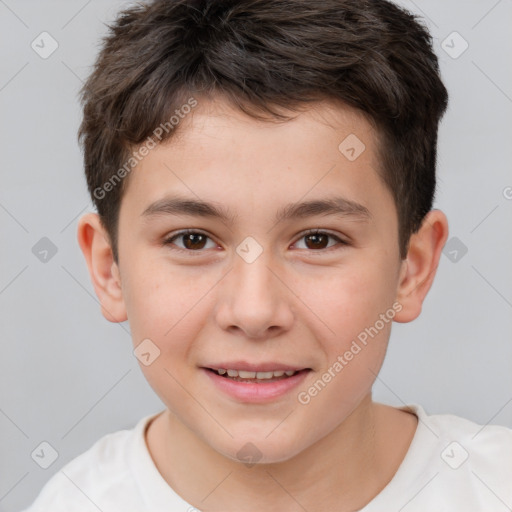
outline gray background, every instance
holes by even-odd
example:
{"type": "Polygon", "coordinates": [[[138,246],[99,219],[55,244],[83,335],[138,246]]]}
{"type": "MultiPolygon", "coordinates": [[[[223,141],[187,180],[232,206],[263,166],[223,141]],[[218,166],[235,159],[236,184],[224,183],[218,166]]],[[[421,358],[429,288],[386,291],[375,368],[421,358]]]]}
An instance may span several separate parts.
{"type": "MultiPolygon", "coordinates": [[[[81,114],[76,94],[96,55],[105,25],[126,2],[119,0],[59,1],[0,0],[0,125],[1,155],[0,224],[1,228],[0,317],[2,351],[0,363],[0,512],[17,511],[31,503],[45,482],[67,462],[90,447],[102,434],[133,426],[141,417],[164,408],[144,379],[132,351],[128,324],[112,324],[103,319],[76,237],[77,219],[93,207],[87,194],[76,134],[81,114]],[[32,460],[31,453],[43,441],[49,442],[60,454],[54,464],[44,470],[32,460]],[[59,45],[54,54],[43,60],[30,46],[43,30],[49,32],[59,45]],[[58,252],[43,263],[31,250],[44,236],[51,240],[58,252]]],[[[375,385],[375,399],[391,404],[420,403],[428,413],[454,413],[482,424],[493,423],[512,426],[512,227],[512,180],[512,133],[511,126],[512,98],[511,37],[512,1],[402,0],[400,4],[422,15],[433,34],[451,104],[440,129],[439,160],[439,189],[436,206],[445,211],[450,221],[451,254],[443,254],[434,285],[419,319],[409,324],[395,324],[386,362],[375,385]],[[451,32],[456,31],[470,44],[467,50],[456,58],[464,43],[451,32]],[[442,48],[446,37],[452,57],[442,48]]]]}

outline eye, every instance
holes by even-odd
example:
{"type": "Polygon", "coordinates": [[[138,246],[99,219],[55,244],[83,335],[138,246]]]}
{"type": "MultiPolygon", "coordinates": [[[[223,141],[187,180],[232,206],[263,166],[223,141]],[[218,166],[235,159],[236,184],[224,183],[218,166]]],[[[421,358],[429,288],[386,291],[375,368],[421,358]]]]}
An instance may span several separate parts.
{"type": "MultiPolygon", "coordinates": [[[[203,252],[204,249],[209,249],[216,248],[217,244],[206,234],[196,230],[188,229],[173,234],[165,239],[163,245],[176,246],[170,248],[187,252],[203,252]],[[181,244],[177,244],[175,240],[181,240],[181,244]]],[[[305,231],[294,245],[296,245],[303,240],[305,241],[305,247],[298,247],[317,251],[327,249],[337,245],[345,246],[349,244],[334,234],[317,229],[305,231]],[[329,243],[330,238],[335,243],[329,243]]]]}
{"type": "Polygon", "coordinates": [[[298,241],[304,240],[305,242],[306,249],[321,250],[329,248],[336,244],[329,245],[328,239],[338,242],[338,245],[347,245],[349,244],[337,236],[327,232],[316,229],[317,230],[309,230],[301,235],[298,241]]]}
{"type": "Polygon", "coordinates": [[[179,251],[180,250],[191,252],[202,252],[202,249],[208,249],[217,247],[217,244],[205,234],[201,232],[192,230],[185,230],[174,234],[163,241],[164,245],[176,245],[179,251]],[[182,239],[182,246],[174,243],[174,240],[182,239]],[[208,248],[207,241],[210,240],[211,245],[208,248]]]}

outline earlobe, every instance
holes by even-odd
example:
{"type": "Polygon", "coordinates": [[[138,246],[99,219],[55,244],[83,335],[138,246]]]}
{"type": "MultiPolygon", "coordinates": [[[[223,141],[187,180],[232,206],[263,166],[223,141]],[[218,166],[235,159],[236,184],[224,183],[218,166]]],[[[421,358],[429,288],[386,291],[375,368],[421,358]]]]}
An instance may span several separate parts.
{"type": "Polygon", "coordinates": [[[402,265],[397,293],[397,301],[402,305],[402,309],[393,319],[398,322],[409,322],[418,317],[421,312],[423,302],[433,282],[439,262],[440,256],[448,235],[448,224],[445,214],[439,210],[432,210],[427,214],[418,232],[411,236],[407,256],[402,265]]]}
{"type": "Polygon", "coordinates": [[[91,280],[100,303],[103,316],[110,322],[122,322],[128,319],[122,291],[120,275],[118,265],[114,262],[112,250],[108,235],[100,221],[98,214],[89,213],[81,217],[78,224],[77,234],[78,242],[86,260],[91,280]]]}

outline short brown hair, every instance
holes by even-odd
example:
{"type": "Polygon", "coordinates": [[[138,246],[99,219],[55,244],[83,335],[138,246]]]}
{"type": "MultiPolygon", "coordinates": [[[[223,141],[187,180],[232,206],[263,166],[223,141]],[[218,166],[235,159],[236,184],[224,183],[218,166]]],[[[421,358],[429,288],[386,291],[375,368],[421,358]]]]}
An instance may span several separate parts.
{"type": "MultiPolygon", "coordinates": [[[[134,149],[142,144],[192,96],[224,97],[253,118],[265,114],[283,120],[278,107],[295,110],[317,100],[336,100],[359,110],[376,125],[379,139],[380,175],[393,194],[398,212],[400,255],[405,258],[410,235],[418,230],[434,199],[438,123],[447,107],[448,95],[440,77],[438,63],[428,31],[414,15],[385,0],[175,0],[155,0],[123,10],[109,29],[93,70],[80,92],[84,115],[78,135],[83,148],[88,189],[112,244],[114,259],[118,261],[117,243],[119,208],[129,175],[116,186],[111,178],[128,175],[119,171],[134,149]]],[[[169,139],[175,131],[169,129],[162,135],[161,141],[169,139]]]]}

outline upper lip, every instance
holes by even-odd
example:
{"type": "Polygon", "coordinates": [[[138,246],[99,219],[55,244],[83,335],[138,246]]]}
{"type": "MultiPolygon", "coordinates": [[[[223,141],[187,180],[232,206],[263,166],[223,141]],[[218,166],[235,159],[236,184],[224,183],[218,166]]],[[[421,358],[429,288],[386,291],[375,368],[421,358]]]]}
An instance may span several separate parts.
{"type": "Polygon", "coordinates": [[[219,369],[229,369],[247,371],[258,372],[281,371],[298,371],[309,368],[301,366],[284,364],[276,362],[271,362],[251,363],[244,361],[234,361],[230,362],[222,362],[209,365],[203,367],[216,370],[219,369]]]}

